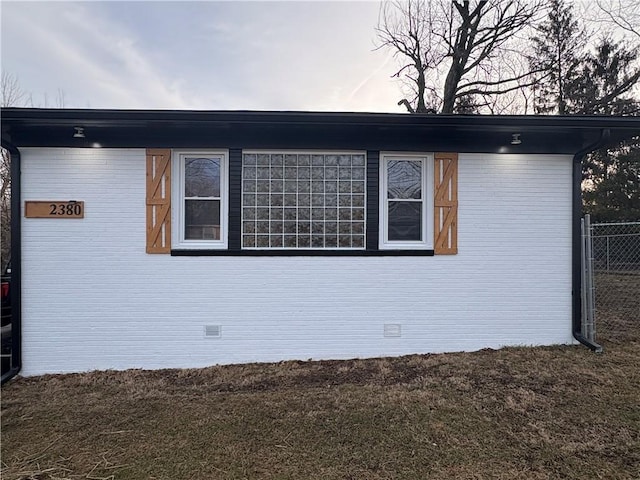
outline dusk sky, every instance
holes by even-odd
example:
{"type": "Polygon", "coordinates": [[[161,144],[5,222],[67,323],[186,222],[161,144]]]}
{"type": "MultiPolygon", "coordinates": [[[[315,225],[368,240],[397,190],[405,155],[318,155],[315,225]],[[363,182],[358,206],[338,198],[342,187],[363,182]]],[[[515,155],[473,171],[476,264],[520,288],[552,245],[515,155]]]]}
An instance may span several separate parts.
{"type": "Polygon", "coordinates": [[[63,91],[65,108],[199,109],[214,110],[300,110],[404,112],[397,103],[403,96],[398,82],[391,78],[397,66],[390,51],[375,50],[375,31],[380,3],[376,2],[139,2],[1,2],[2,70],[16,76],[23,91],[31,94],[34,107],[54,106],[63,91]]]}

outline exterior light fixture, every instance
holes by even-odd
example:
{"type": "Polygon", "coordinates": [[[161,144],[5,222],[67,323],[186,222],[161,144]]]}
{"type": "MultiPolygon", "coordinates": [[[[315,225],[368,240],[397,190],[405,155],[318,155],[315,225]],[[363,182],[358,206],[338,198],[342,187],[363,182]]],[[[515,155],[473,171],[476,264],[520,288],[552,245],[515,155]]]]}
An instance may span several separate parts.
{"type": "Polygon", "coordinates": [[[73,138],[85,138],[84,129],[83,127],[74,127],[75,131],[73,138]]]}
{"type": "Polygon", "coordinates": [[[522,134],[518,133],[513,133],[512,135],[511,144],[514,145],[520,145],[522,142],[520,136],[522,134]]]}

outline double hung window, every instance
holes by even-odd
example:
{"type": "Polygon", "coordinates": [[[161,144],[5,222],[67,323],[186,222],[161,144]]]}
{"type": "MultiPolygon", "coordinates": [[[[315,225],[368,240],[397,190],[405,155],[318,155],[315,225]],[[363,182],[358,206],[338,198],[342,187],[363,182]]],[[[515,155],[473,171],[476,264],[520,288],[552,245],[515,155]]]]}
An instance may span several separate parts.
{"type": "Polygon", "coordinates": [[[174,152],[174,172],[179,180],[177,187],[174,191],[174,202],[178,229],[174,233],[174,242],[182,248],[226,248],[227,244],[228,193],[227,153],[220,151],[210,152],[174,152]]]}
{"type": "Polygon", "coordinates": [[[380,171],[381,176],[380,180],[379,245],[380,249],[433,249],[433,188],[432,184],[433,172],[433,159],[430,155],[414,154],[382,154],[381,158],[380,171]]]}

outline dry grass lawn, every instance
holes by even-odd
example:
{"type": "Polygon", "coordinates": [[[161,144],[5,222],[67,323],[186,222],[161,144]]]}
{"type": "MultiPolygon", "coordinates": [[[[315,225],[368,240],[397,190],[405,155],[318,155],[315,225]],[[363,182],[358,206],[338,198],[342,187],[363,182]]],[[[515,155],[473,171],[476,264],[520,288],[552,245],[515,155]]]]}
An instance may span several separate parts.
{"type": "Polygon", "coordinates": [[[196,370],[101,372],[16,379],[2,389],[2,479],[429,479],[640,479],[640,328],[623,340],[605,344],[605,353],[599,356],[582,347],[510,348],[497,351],[349,361],[302,362],[214,367],[196,370]]]}

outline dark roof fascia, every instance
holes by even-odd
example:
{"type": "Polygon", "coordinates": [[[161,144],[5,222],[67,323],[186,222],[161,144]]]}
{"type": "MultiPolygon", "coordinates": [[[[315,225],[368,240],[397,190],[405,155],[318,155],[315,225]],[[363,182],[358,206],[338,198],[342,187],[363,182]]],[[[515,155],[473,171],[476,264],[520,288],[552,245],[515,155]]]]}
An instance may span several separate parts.
{"type": "MultiPolygon", "coordinates": [[[[105,146],[136,147],[157,137],[171,144],[176,140],[193,141],[211,128],[243,130],[236,138],[234,146],[259,147],[267,140],[259,140],[254,144],[243,144],[243,139],[257,138],[254,133],[270,132],[266,137],[272,138],[275,146],[300,133],[298,147],[306,141],[314,141],[314,135],[321,138],[322,134],[349,130],[354,133],[354,145],[359,145],[372,132],[374,143],[378,136],[381,148],[385,148],[383,140],[389,142],[391,146],[404,145],[409,135],[413,143],[409,148],[435,142],[435,148],[454,146],[457,139],[467,151],[496,151],[498,138],[502,144],[507,134],[520,133],[524,137],[520,152],[574,152],[598,138],[602,129],[607,128],[611,130],[611,145],[640,134],[640,117],[498,115],[450,115],[390,113],[270,111],[218,111],[75,109],[37,109],[7,108],[2,110],[3,137],[12,140],[19,146],[77,146],[71,139],[60,139],[61,128],[72,131],[73,127],[99,128],[108,140],[105,146]],[[533,142],[524,143],[527,135],[533,142]],[[493,134],[491,138],[483,133],[493,134]]],[[[348,143],[347,134],[343,132],[343,138],[335,141],[335,145],[348,143]]]]}
{"type": "Polygon", "coordinates": [[[472,127],[512,129],[516,126],[547,129],[555,127],[570,128],[614,128],[635,129],[640,133],[640,117],[626,116],[570,115],[459,115],[384,113],[334,112],[277,111],[243,111],[164,110],[88,109],[56,109],[2,108],[2,121],[11,123],[20,122],[41,126],[50,125],[71,124],[75,122],[84,122],[88,124],[104,126],[128,124],[144,126],[148,122],[198,122],[301,124],[337,124],[354,123],[362,125],[388,126],[392,125],[454,127],[472,127]]]}

